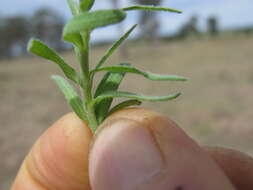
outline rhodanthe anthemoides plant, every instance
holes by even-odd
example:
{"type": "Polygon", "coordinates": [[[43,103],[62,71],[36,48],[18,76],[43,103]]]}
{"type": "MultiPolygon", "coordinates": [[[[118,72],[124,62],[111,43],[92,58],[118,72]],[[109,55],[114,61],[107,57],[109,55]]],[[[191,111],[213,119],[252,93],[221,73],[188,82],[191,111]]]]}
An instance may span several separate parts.
{"type": "Polygon", "coordinates": [[[80,87],[82,93],[80,96],[68,81],[62,77],[53,75],[52,77],[59,87],[70,105],[79,118],[88,123],[93,132],[95,132],[98,126],[107,116],[116,111],[129,106],[140,105],[142,101],[165,101],[174,99],[178,97],[181,93],[172,94],[165,96],[146,96],[130,92],[118,91],[118,88],[122,80],[127,73],[137,74],[151,80],[160,81],[186,81],[186,78],[174,75],[161,75],[143,71],[136,68],[127,63],[121,63],[117,65],[104,66],[108,59],[115,51],[128,37],[137,25],[132,26],[119,40],[115,42],[112,46],[98,62],[96,66],[92,67],[89,63],[90,37],[91,32],[95,29],[106,26],[122,22],[126,17],[129,11],[137,10],[160,11],[179,13],[181,13],[181,11],[173,9],[160,7],[148,6],[140,6],[138,5],[120,9],[115,9],[90,11],[93,5],[95,0],[81,0],[78,2],[74,0],[68,0],[68,4],[74,17],[65,25],[63,32],[63,40],[72,44],[74,48],[75,54],[80,64],[81,71],[78,72],[68,65],[64,59],[53,50],[39,40],[31,39],[28,45],[28,51],[38,56],[42,57],[55,63],[61,68],[67,79],[73,82],[80,87]],[[97,72],[106,72],[100,83],[97,86],[97,87],[93,94],[94,78],[97,72]],[[126,100],[112,108],[111,109],[112,102],[114,98],[125,98],[126,100]]]}

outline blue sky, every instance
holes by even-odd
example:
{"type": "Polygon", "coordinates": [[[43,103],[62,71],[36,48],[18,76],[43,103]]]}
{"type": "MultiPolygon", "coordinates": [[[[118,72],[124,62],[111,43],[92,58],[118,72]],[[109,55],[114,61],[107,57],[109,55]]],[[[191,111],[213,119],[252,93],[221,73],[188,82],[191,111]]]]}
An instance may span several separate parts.
{"type": "MultiPolygon", "coordinates": [[[[253,0],[163,0],[163,5],[166,6],[179,9],[184,11],[184,13],[179,15],[164,13],[159,13],[159,16],[162,23],[162,33],[172,33],[176,31],[191,15],[195,14],[200,17],[200,21],[199,26],[203,29],[205,29],[205,21],[209,16],[214,15],[218,16],[220,21],[220,26],[222,29],[238,27],[241,27],[249,25],[253,25],[253,0]]],[[[18,14],[31,15],[34,11],[40,7],[50,6],[54,8],[64,15],[67,19],[70,15],[70,14],[65,0],[1,0],[0,16],[5,16],[18,14]]],[[[112,27],[110,31],[103,29],[96,30],[93,36],[95,36],[100,39],[110,38],[114,38],[116,36],[115,27],[112,27]]],[[[110,0],[97,0],[94,8],[97,9],[106,8],[110,8],[110,0]]],[[[135,23],[139,15],[135,12],[129,14],[128,18],[125,23],[125,26],[129,26],[131,23],[135,23]]],[[[130,0],[120,0],[121,5],[125,6],[133,4],[130,0]]]]}

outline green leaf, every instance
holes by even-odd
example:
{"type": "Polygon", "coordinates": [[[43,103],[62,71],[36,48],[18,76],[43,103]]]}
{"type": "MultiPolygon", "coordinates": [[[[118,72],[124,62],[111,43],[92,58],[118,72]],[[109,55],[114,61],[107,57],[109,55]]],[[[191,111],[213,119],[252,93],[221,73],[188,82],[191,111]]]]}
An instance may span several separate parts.
{"type": "Polygon", "coordinates": [[[97,97],[98,96],[108,89],[112,90],[116,90],[117,89],[119,84],[122,80],[124,76],[124,73],[109,72],[105,74],[105,75],[99,84],[95,93],[95,96],[93,97],[97,97]]]}
{"type": "Polygon", "coordinates": [[[28,44],[28,51],[36,55],[46,59],[55,63],[60,67],[66,76],[68,78],[73,81],[77,83],[79,83],[79,77],[75,70],[65,62],[63,58],[57,54],[57,53],[42,42],[38,40],[32,39],[31,39],[28,44]]]}
{"type": "Polygon", "coordinates": [[[78,15],[79,11],[77,2],[74,0],[67,0],[69,7],[72,13],[72,15],[75,15],[73,16],[78,15]]]}
{"type": "Polygon", "coordinates": [[[155,74],[148,72],[142,71],[136,68],[131,66],[132,65],[114,65],[116,66],[111,66],[103,67],[93,70],[92,72],[107,71],[116,72],[120,72],[131,73],[141,75],[148,79],[158,81],[186,81],[187,79],[187,78],[175,75],[167,75],[155,74]]]}
{"type": "Polygon", "coordinates": [[[85,31],[93,30],[93,29],[113,24],[120,22],[125,19],[126,15],[125,11],[119,10],[98,10],[100,11],[86,12],[78,15],[73,18],[68,22],[64,28],[63,35],[63,37],[66,41],[67,36],[71,34],[74,34],[79,33],[85,31]]]}
{"type": "MultiPolygon", "coordinates": [[[[112,91],[116,91],[124,77],[125,73],[119,72],[107,72],[99,84],[96,91],[94,96],[95,98],[100,95],[104,92],[109,90],[112,91]]],[[[113,99],[114,98],[109,98],[107,99],[102,101],[95,105],[95,111],[97,118],[99,122],[102,122],[106,116],[107,115],[112,103],[113,99]]]]}
{"type": "Polygon", "coordinates": [[[82,42],[82,38],[80,34],[76,33],[77,34],[70,34],[65,36],[64,39],[66,42],[69,42],[73,44],[80,49],[81,49],[83,44],[82,42]]]}
{"type": "Polygon", "coordinates": [[[103,65],[107,60],[114,52],[128,37],[135,28],[136,28],[137,24],[133,26],[117,41],[113,44],[113,45],[106,53],[99,62],[97,66],[96,65],[96,69],[103,65]]]}
{"type": "Polygon", "coordinates": [[[128,100],[123,102],[122,102],[117,105],[111,109],[108,115],[110,115],[115,112],[124,108],[136,105],[141,105],[142,103],[141,101],[137,100],[128,100]]]}
{"type": "Polygon", "coordinates": [[[86,114],[83,105],[82,101],[76,92],[70,84],[63,78],[59,76],[55,75],[51,77],[56,83],[59,87],[63,93],[66,99],[74,111],[79,117],[81,119],[85,121],[87,121],[86,114]]]}
{"type": "Polygon", "coordinates": [[[114,98],[126,98],[135,99],[141,101],[149,101],[153,102],[166,101],[174,99],[181,95],[181,93],[178,93],[166,96],[149,96],[141,95],[133,93],[127,92],[113,91],[109,91],[102,94],[95,98],[92,102],[94,105],[104,100],[114,98]]]}
{"type": "Polygon", "coordinates": [[[80,7],[81,11],[87,11],[91,9],[95,1],[96,0],[80,0],[80,7]]]}
{"type": "MultiPolygon", "coordinates": [[[[102,79],[97,88],[95,93],[94,97],[96,97],[103,93],[103,92],[108,91],[109,88],[110,92],[112,90],[117,90],[119,85],[124,77],[125,76],[125,72],[107,72],[102,79]]],[[[125,63],[119,64],[121,65],[129,65],[131,64],[125,63]]]]}
{"type": "Polygon", "coordinates": [[[161,7],[149,6],[132,6],[128,7],[121,9],[125,11],[142,10],[155,11],[162,11],[171,12],[178,13],[182,13],[182,11],[170,8],[161,7]]]}

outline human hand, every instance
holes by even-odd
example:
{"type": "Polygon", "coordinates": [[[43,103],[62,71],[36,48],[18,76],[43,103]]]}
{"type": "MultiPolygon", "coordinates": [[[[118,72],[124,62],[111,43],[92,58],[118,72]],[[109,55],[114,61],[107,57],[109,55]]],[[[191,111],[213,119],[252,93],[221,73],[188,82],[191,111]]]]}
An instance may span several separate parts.
{"type": "Polygon", "coordinates": [[[90,129],[72,113],[65,116],[58,121],[43,134],[35,144],[23,163],[11,190],[123,190],[192,190],[253,190],[253,159],[240,152],[219,148],[201,148],[170,120],[153,112],[142,109],[128,109],[116,113],[109,117],[102,125],[93,139],[90,129]]]}

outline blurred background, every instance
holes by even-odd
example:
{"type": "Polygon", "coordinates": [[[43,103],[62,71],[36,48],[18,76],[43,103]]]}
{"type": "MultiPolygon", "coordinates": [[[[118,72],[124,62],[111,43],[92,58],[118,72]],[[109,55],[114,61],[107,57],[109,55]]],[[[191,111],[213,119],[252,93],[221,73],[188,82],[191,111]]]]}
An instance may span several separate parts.
{"type": "MultiPolygon", "coordinates": [[[[145,103],[144,106],[155,110],[167,115],[177,123],[191,136],[204,145],[223,146],[240,150],[253,155],[253,61],[253,4],[253,0],[214,0],[210,1],[192,0],[97,0],[94,9],[121,7],[138,3],[150,5],[162,5],[183,10],[183,14],[140,12],[130,12],[123,24],[96,30],[92,35],[92,49],[91,62],[95,64],[114,40],[135,23],[139,23],[139,27],[126,44],[110,59],[109,63],[114,64],[124,61],[130,62],[139,68],[159,73],[165,73],[182,75],[191,79],[187,82],[175,83],[151,82],[137,76],[132,75],[126,78],[120,89],[147,94],[160,95],[181,91],[183,95],[176,100],[165,103],[145,103]]],[[[71,111],[57,87],[50,79],[50,74],[61,74],[57,66],[41,59],[27,55],[26,44],[30,37],[37,37],[61,53],[74,68],[77,64],[70,45],[61,41],[61,34],[62,28],[71,15],[66,2],[62,0],[1,0],[0,13],[0,155],[0,189],[8,189],[24,157],[36,139],[56,120],[64,114],[71,111]]]]}

